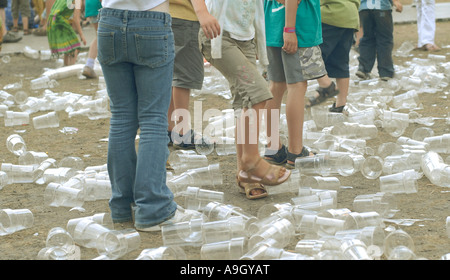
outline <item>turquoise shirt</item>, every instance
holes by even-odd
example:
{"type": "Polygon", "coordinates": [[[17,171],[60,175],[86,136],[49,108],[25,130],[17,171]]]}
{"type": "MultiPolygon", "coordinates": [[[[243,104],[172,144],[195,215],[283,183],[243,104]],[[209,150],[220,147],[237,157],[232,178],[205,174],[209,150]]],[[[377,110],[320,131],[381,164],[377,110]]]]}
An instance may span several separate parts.
{"type": "MultiPolygon", "coordinates": [[[[297,10],[296,21],[296,33],[298,41],[298,47],[310,47],[320,45],[322,41],[321,15],[320,10],[320,0],[302,0],[297,10]]],[[[282,47],[284,44],[283,35],[283,31],[285,24],[285,6],[274,0],[264,0],[265,21],[266,37],[266,45],[272,47],[282,47]]]]}
{"type": "Polygon", "coordinates": [[[373,10],[390,10],[392,9],[393,1],[391,0],[361,0],[360,10],[368,10],[366,9],[373,10]]]}

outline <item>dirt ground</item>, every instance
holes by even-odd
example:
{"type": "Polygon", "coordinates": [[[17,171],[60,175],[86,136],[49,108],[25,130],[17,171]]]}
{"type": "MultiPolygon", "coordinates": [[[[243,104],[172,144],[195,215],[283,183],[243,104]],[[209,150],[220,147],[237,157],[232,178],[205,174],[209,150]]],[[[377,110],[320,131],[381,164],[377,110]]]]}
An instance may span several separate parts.
{"type": "MultiPolygon", "coordinates": [[[[83,211],[75,210],[65,207],[50,207],[44,203],[44,185],[31,183],[6,185],[0,192],[0,208],[25,209],[31,210],[34,216],[34,225],[30,228],[5,236],[0,236],[0,260],[35,260],[40,249],[45,248],[45,241],[49,230],[55,227],[65,227],[69,219],[88,216],[98,213],[109,212],[107,200],[90,201],[83,204],[83,211]]],[[[3,144],[12,133],[20,133],[24,139],[29,151],[42,151],[47,153],[50,158],[60,160],[68,156],[75,156],[83,159],[85,167],[106,164],[107,142],[101,140],[108,137],[109,119],[91,120],[84,116],[68,117],[68,113],[60,112],[60,127],[36,130],[32,125],[25,126],[3,127],[0,131],[0,139],[3,144]],[[78,129],[77,133],[69,134],[60,131],[66,127],[74,127],[78,129]]],[[[423,176],[418,182],[418,194],[395,194],[399,211],[393,219],[419,219],[409,226],[386,223],[386,227],[392,226],[402,228],[413,238],[416,256],[431,260],[435,260],[450,252],[450,242],[446,232],[445,221],[450,214],[450,189],[432,185],[427,178],[423,176]]],[[[267,204],[288,202],[294,194],[276,194],[260,200],[250,201],[237,191],[235,183],[235,156],[218,156],[214,153],[207,156],[210,163],[220,163],[224,184],[210,189],[225,192],[225,203],[240,207],[248,213],[255,215],[260,207],[267,204]]],[[[54,68],[56,64],[55,60],[44,61],[27,58],[20,54],[12,56],[9,64],[0,63],[0,84],[2,88],[7,85],[22,81],[23,89],[31,96],[40,96],[42,90],[34,91],[30,90],[30,81],[40,76],[46,68],[54,68]]],[[[431,127],[437,136],[450,132],[449,126],[443,119],[449,112],[449,98],[450,85],[434,93],[420,93],[420,101],[424,107],[418,111],[423,117],[436,117],[435,124],[431,127]]],[[[351,186],[338,191],[338,207],[351,209],[354,198],[358,195],[378,192],[377,180],[369,180],[358,173],[348,177],[337,176],[341,182],[341,186],[351,186]]],[[[59,86],[52,89],[55,93],[67,91],[84,95],[94,95],[98,88],[98,80],[84,80],[75,76],[59,80],[59,86]]],[[[161,233],[140,233],[141,245],[139,249],[129,253],[120,259],[134,260],[145,248],[155,248],[163,245],[161,233]]],[[[450,56],[450,21],[437,22],[436,42],[444,48],[436,54],[450,56]]],[[[405,41],[417,42],[416,24],[395,25],[395,50],[405,41]]],[[[204,111],[210,108],[224,109],[230,107],[230,100],[214,95],[201,95],[191,98],[191,102],[201,99],[204,111]]],[[[383,143],[397,140],[379,128],[379,137],[366,143],[375,150],[383,143]]],[[[408,58],[393,57],[397,66],[404,66],[414,58],[427,58],[428,52],[414,50],[408,58]]],[[[0,162],[18,164],[18,158],[7,150],[5,146],[0,151],[0,162]]],[[[95,259],[98,255],[96,250],[81,247],[81,259],[86,260],[95,259]]],[[[199,248],[185,248],[188,259],[200,259],[199,248]]],[[[424,125],[411,123],[403,135],[411,137],[413,130],[424,125]]],[[[287,250],[293,250],[296,243],[303,236],[298,236],[287,250]]],[[[117,224],[116,229],[131,227],[126,224],[117,224]]],[[[43,113],[33,113],[30,118],[43,113]]],[[[184,200],[177,200],[182,206],[184,200]]],[[[13,95],[16,90],[8,90],[13,95]]],[[[330,106],[330,102],[323,106],[330,106]]],[[[449,155],[441,155],[445,158],[449,155]]]]}

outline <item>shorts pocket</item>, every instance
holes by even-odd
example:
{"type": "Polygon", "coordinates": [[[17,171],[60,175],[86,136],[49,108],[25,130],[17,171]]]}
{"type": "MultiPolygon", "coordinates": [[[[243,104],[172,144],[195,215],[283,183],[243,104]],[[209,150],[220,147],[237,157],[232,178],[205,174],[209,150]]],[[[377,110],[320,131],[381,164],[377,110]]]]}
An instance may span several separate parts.
{"type": "Polygon", "coordinates": [[[112,63],[115,59],[114,50],[114,36],[115,36],[114,32],[98,32],[98,53],[97,57],[99,62],[103,64],[108,64],[112,63]]]}

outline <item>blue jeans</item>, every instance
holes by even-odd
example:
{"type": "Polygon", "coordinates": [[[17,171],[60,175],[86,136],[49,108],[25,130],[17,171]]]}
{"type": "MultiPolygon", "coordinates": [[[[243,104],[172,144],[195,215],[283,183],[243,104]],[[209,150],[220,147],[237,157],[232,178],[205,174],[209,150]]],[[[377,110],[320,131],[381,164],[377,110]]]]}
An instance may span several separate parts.
{"type": "Polygon", "coordinates": [[[109,138],[107,164],[112,187],[112,196],[109,202],[113,222],[122,222],[131,221],[134,213],[135,226],[142,228],[158,224],[173,216],[177,206],[173,199],[173,194],[166,184],[166,163],[168,156],[167,114],[171,96],[171,86],[173,74],[174,44],[170,14],[150,11],[128,11],[103,8],[100,12],[98,31],[98,57],[104,76],[110,101],[111,116],[109,138]],[[140,136],[137,152],[135,139],[139,129],[140,136]]]}
{"type": "Polygon", "coordinates": [[[392,10],[363,10],[359,12],[360,17],[360,21],[363,28],[363,36],[360,40],[359,47],[359,66],[358,70],[367,73],[371,72],[376,60],[378,71],[380,77],[394,77],[394,66],[392,56],[392,52],[394,43],[393,36],[393,27],[392,10]]]}

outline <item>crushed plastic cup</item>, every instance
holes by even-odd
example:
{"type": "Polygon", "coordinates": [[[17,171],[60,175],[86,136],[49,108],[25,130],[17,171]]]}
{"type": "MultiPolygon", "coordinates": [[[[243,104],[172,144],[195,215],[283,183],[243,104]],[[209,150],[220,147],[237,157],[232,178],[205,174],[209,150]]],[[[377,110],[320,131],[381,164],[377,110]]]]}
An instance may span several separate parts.
{"type": "Polygon", "coordinates": [[[8,235],[18,231],[32,227],[34,223],[34,217],[32,212],[28,209],[0,209],[0,235],[8,235]]]}
{"type": "Polygon", "coordinates": [[[184,251],[181,247],[175,246],[160,246],[162,247],[154,248],[150,248],[142,250],[138,257],[137,256],[136,260],[184,260],[186,259],[186,255],[184,251]]]}
{"type": "Polygon", "coordinates": [[[242,257],[247,250],[247,241],[245,237],[231,238],[233,239],[213,243],[203,244],[200,251],[201,259],[204,260],[236,260],[242,257]]]}
{"type": "Polygon", "coordinates": [[[43,115],[37,116],[32,118],[33,124],[35,129],[39,129],[52,128],[59,127],[59,120],[58,115],[54,112],[50,112],[43,115]]]}
{"type": "Polygon", "coordinates": [[[407,194],[412,193],[417,193],[418,189],[418,182],[417,184],[418,175],[416,171],[412,169],[410,169],[401,172],[389,175],[381,176],[379,178],[380,192],[399,193],[405,193],[407,194]]]}
{"type": "Polygon", "coordinates": [[[103,233],[99,235],[96,241],[96,247],[99,255],[105,255],[112,259],[117,259],[139,248],[141,244],[141,239],[139,234],[136,230],[131,228],[120,230],[113,230],[103,233]]]}
{"type": "Polygon", "coordinates": [[[20,156],[26,152],[27,150],[26,144],[23,138],[18,134],[13,134],[7,137],[6,143],[7,149],[12,153],[17,156],[20,156]]]}

